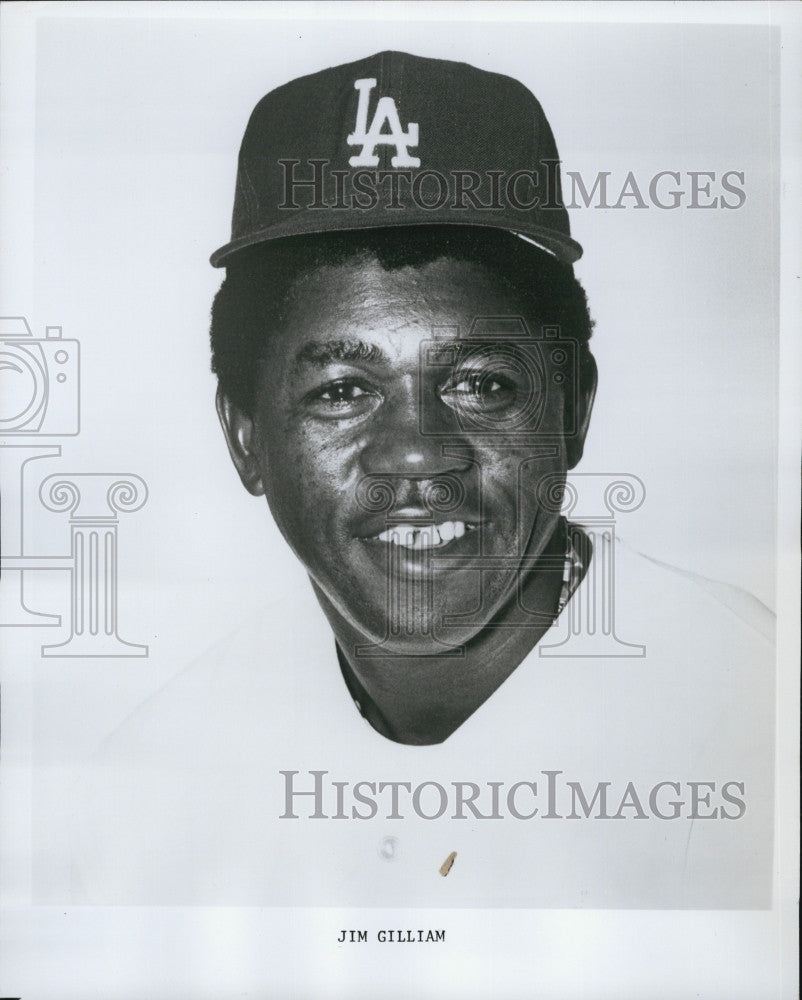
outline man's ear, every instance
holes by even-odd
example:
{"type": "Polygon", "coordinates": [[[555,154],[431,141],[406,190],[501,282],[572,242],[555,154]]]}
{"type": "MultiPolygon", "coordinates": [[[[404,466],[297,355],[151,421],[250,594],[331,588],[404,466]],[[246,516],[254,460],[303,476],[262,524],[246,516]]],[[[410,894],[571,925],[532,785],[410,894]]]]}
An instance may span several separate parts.
{"type": "Polygon", "coordinates": [[[264,495],[265,491],[256,443],[257,433],[253,419],[228,399],[219,386],[216,396],[216,408],[231,458],[245,488],[254,496],[264,495]]]}
{"type": "Polygon", "coordinates": [[[568,438],[566,442],[568,469],[574,468],[581,461],[597,387],[598,372],[595,360],[589,352],[582,360],[582,370],[580,376],[580,386],[575,403],[576,411],[576,432],[568,438]]]}

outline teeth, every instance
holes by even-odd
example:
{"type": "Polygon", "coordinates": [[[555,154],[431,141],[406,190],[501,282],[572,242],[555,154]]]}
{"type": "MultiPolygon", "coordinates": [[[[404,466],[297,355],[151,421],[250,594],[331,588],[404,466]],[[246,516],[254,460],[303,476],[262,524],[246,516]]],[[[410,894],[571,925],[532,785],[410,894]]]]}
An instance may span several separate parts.
{"type": "Polygon", "coordinates": [[[431,527],[422,530],[413,538],[411,548],[418,550],[435,546],[433,545],[439,544],[440,536],[435,528],[431,527]]]}
{"type": "Polygon", "coordinates": [[[455,522],[446,522],[438,526],[438,530],[442,541],[445,542],[451,541],[454,537],[455,531],[455,522]]]}
{"type": "Polygon", "coordinates": [[[461,521],[449,521],[436,525],[417,526],[406,524],[396,525],[383,531],[377,536],[378,540],[414,550],[422,550],[444,546],[454,539],[463,537],[468,531],[475,530],[475,525],[471,525],[461,521]]]}

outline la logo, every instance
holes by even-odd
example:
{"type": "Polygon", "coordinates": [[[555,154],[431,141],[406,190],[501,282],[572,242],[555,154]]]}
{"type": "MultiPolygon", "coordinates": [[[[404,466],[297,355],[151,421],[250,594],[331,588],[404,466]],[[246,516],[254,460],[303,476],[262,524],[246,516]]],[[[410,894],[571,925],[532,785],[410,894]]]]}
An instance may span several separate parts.
{"type": "Polygon", "coordinates": [[[372,122],[368,128],[367,121],[369,106],[370,93],[377,84],[376,78],[366,78],[355,81],[354,87],[359,93],[355,131],[347,137],[348,145],[362,147],[361,152],[349,159],[349,165],[356,167],[376,167],[379,163],[379,158],[375,151],[377,145],[395,145],[396,153],[391,160],[391,167],[420,167],[420,159],[409,154],[408,147],[418,145],[418,124],[409,122],[407,132],[403,131],[394,99],[382,96],[378,101],[372,122]],[[389,132],[382,132],[385,122],[389,127],[389,132]]]}

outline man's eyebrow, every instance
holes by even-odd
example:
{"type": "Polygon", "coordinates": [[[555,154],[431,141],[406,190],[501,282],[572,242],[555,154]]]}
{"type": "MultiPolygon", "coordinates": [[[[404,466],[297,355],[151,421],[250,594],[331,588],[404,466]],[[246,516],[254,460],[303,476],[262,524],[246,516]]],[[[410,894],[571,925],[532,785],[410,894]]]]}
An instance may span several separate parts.
{"type": "Polygon", "coordinates": [[[306,362],[315,365],[323,365],[333,361],[348,362],[384,362],[388,360],[386,354],[376,345],[371,345],[359,340],[328,340],[324,341],[307,341],[298,351],[295,358],[296,365],[306,362]]]}

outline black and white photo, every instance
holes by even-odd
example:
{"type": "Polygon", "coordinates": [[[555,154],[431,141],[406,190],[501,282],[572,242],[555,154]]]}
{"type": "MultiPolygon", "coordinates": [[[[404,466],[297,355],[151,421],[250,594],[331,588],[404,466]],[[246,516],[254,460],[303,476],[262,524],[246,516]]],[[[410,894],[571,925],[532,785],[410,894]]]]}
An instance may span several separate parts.
{"type": "Polygon", "coordinates": [[[794,815],[786,751],[795,678],[790,566],[794,383],[799,371],[788,275],[798,250],[788,194],[799,137],[787,123],[795,97],[786,80],[800,21],[752,6],[660,22],[600,5],[598,24],[546,5],[364,8],[305,5],[50,6],[44,17],[25,4],[6,18],[18,46],[3,114],[12,148],[3,193],[9,221],[2,248],[3,677],[4,839],[2,881],[12,935],[2,995],[136,995],[141,958],[158,954],[159,995],[369,995],[372,971],[388,966],[385,995],[479,996],[499,982],[505,995],[581,996],[586,968],[618,996],[641,996],[660,971],[662,996],[791,996],[778,920],[794,884],[787,848],[794,815]],[[52,961],[29,964],[59,912],[70,921],[76,946],[63,984],[52,961]],[[101,947],[137,957],[128,971],[84,970],[101,947]],[[684,970],[671,965],[672,946],[690,956],[684,970]]]}

